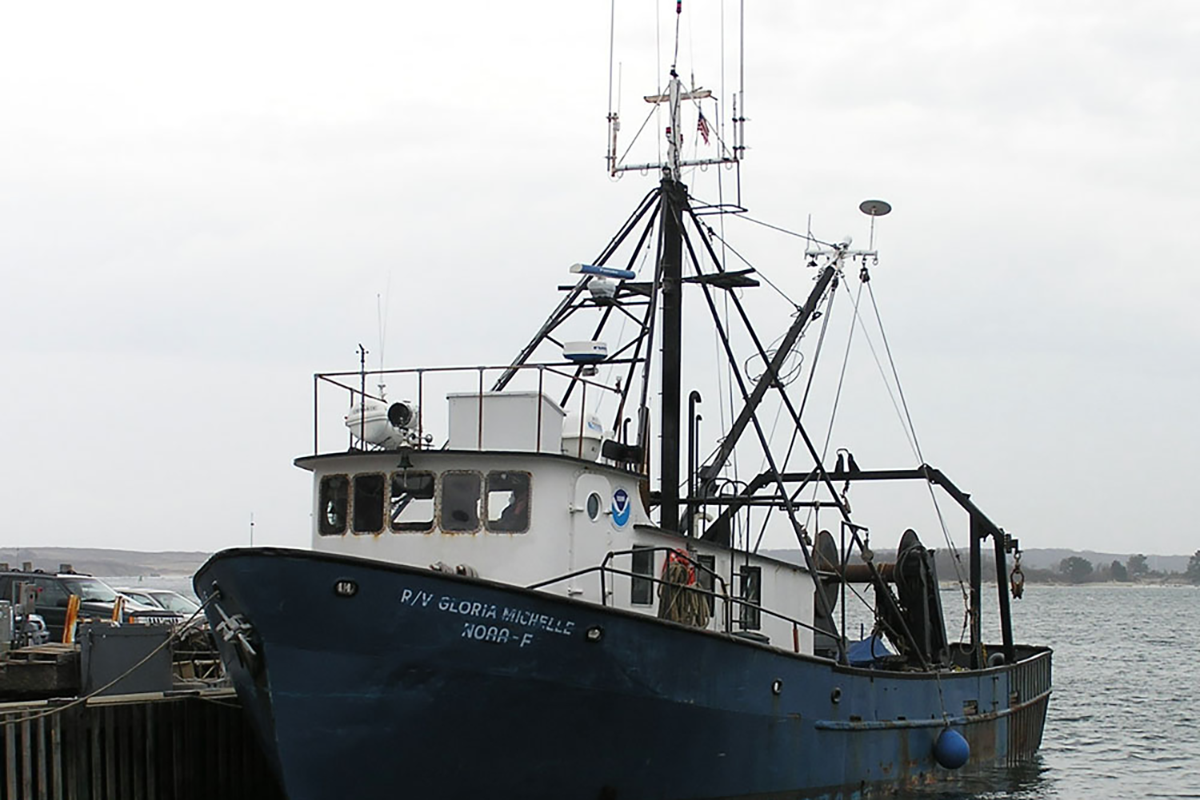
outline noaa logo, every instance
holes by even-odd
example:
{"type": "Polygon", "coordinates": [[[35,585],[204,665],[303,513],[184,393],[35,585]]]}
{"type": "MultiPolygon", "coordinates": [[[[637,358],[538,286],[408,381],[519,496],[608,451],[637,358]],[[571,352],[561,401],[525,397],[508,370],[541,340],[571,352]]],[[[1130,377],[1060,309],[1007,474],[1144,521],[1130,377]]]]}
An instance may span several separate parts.
{"type": "Polygon", "coordinates": [[[631,507],[628,494],[624,489],[619,488],[614,492],[611,507],[612,516],[614,524],[620,527],[624,527],[628,522],[630,517],[631,507]]]}

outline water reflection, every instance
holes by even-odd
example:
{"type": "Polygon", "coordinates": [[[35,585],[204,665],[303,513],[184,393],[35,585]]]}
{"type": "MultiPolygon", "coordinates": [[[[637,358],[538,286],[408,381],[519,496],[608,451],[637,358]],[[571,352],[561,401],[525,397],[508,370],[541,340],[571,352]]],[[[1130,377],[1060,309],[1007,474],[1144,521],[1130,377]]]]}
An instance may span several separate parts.
{"type": "Polygon", "coordinates": [[[1054,772],[1044,764],[1044,760],[1039,757],[1035,761],[1010,768],[986,768],[945,781],[906,792],[902,797],[925,800],[1029,800],[1058,796],[1054,788],[1054,772]]]}

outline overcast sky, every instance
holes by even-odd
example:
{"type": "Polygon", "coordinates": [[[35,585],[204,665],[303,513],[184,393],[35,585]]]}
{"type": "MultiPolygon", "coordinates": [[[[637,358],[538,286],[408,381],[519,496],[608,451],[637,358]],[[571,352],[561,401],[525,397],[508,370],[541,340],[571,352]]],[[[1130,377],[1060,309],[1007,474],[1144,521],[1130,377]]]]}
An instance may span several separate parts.
{"type": "MultiPolygon", "coordinates": [[[[213,550],[247,542],[253,513],[257,543],[305,546],[309,539],[310,476],[290,463],[311,450],[312,372],[356,368],[359,341],[380,357],[379,297],[386,295],[386,366],[507,361],[556,302],[566,265],[594,257],[653,178],[633,174],[612,182],[603,169],[609,69],[609,1],[448,3],[7,3],[0,13],[0,439],[5,512],[0,544],[213,550]]],[[[1197,419],[1200,273],[1193,264],[1200,111],[1200,5],[1186,0],[845,3],[751,0],[745,13],[747,155],[741,197],[754,217],[831,239],[868,236],[858,202],[882,196],[896,208],[879,226],[875,288],[927,462],[941,467],[1026,546],[1188,554],[1200,547],[1200,423],[1197,419]]],[[[670,58],[674,2],[622,0],[616,6],[622,137],[632,136],[670,58]]],[[[736,2],[725,3],[725,62],[720,59],[721,4],[692,0],[684,4],[679,71],[727,98],[737,85],[736,2]]],[[[809,286],[798,242],[731,219],[725,228],[764,273],[801,298],[809,286]]],[[[867,466],[880,468],[868,440],[838,433],[867,466]]],[[[712,190],[711,173],[687,177],[697,194],[712,190]]],[[[786,326],[786,317],[763,323],[772,338],[786,326]]]]}

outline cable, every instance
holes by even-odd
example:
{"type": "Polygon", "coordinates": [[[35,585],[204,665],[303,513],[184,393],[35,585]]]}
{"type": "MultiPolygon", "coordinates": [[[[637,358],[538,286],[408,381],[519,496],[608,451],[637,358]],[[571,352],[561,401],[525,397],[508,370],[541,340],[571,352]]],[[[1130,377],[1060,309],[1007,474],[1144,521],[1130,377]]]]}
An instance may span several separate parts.
{"type": "MultiPolygon", "coordinates": [[[[830,420],[821,454],[821,462],[824,463],[830,443],[837,411],[839,406],[850,354],[851,347],[857,325],[852,322],[848,336],[833,405],[830,414],[830,420]]],[[[862,287],[860,283],[859,291],[854,300],[854,320],[858,319],[857,309],[861,299],[862,287]]]]}
{"type": "MultiPolygon", "coordinates": [[[[897,388],[908,429],[911,433],[911,441],[921,465],[925,463],[906,400],[882,322],[881,315],[869,281],[866,281],[867,289],[875,312],[876,320],[897,388]]],[[[927,481],[926,484],[942,529],[944,539],[951,552],[957,578],[964,601],[969,609],[969,596],[962,573],[961,555],[953,542],[943,516],[932,484],[927,481]]]]}
{"type": "Polygon", "coordinates": [[[731,252],[743,263],[755,272],[768,286],[774,290],[797,309],[801,307],[797,302],[790,297],[761,272],[748,260],[743,256],[722,237],[718,235],[710,226],[706,226],[709,235],[721,242],[722,246],[731,252]]]}
{"type": "Polygon", "coordinates": [[[746,214],[738,214],[737,218],[746,220],[767,228],[826,247],[834,248],[834,244],[820,240],[808,233],[801,233],[753,218],[746,214]]]}
{"type": "MultiPolygon", "coordinates": [[[[855,318],[862,326],[862,332],[878,369],[903,431],[909,443],[910,448],[918,459],[918,463],[924,463],[913,435],[910,432],[910,423],[906,424],[905,417],[897,401],[895,392],[893,392],[892,387],[869,332],[856,307],[854,311],[855,318]]],[[[868,280],[866,283],[868,292],[874,305],[873,291],[868,280]]],[[[876,323],[882,333],[882,326],[876,305],[876,323]]]]}
{"type": "Polygon", "coordinates": [[[84,703],[108,690],[134,672],[178,638],[180,635],[216,596],[214,591],[189,618],[172,631],[170,636],[135,664],[112,680],[88,694],[75,699],[69,702],[40,713],[20,718],[22,722],[37,720],[61,713],[69,709],[84,703]]]}
{"type": "MultiPolygon", "coordinates": [[[[631,139],[629,144],[616,163],[618,165],[622,164],[650,120],[658,112],[658,106],[656,103],[652,108],[637,131],[631,139]]],[[[661,160],[661,152],[660,154],[660,162],[661,160]]]]}

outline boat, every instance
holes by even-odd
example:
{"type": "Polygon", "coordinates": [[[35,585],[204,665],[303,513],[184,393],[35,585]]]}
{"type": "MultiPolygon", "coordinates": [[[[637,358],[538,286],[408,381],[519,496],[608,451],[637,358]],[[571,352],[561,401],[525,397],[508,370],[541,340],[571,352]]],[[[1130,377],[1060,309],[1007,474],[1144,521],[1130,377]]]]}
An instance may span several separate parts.
{"type": "MultiPolygon", "coordinates": [[[[889,470],[861,469],[850,451],[838,451],[834,465],[809,433],[796,398],[796,349],[849,280],[867,281],[875,251],[811,239],[805,251],[813,286],[789,318],[761,323],[780,336],[768,344],[741,298],[761,285],[761,272],[735,261],[707,219],[745,209],[699,202],[683,181],[685,168],[740,160],[738,139],[709,159],[684,157],[684,115],[706,96],[672,71],[665,90],[646,98],[669,114],[667,159],[653,167],[660,178],[594,259],[573,265],[560,301],[516,358],[465,366],[368,369],[361,345],[359,369],[315,375],[313,452],[295,461],[313,477],[312,549],[236,548],[214,554],[193,579],[243,707],[288,798],[522,798],[526,800],[679,800],[707,798],[847,798],[887,792],[1036,758],[1051,692],[1051,649],[1015,642],[1008,592],[1021,593],[1018,544],[941,471],[923,462],[889,470]],[[966,627],[960,642],[947,635],[934,552],[909,528],[888,561],[851,509],[849,494],[882,482],[904,482],[957,503],[969,522],[966,627]],[[692,330],[683,320],[684,299],[711,323],[728,371],[729,414],[717,435],[701,435],[702,396],[686,373],[692,330]],[[984,543],[995,558],[1000,642],[984,641],[984,543]],[[845,609],[869,590],[872,630],[852,640],[845,609]],[[766,529],[793,537],[794,560],[759,547],[766,529]],[[735,479],[729,466],[747,445],[755,454],[735,479]],[[341,417],[341,435],[319,427],[327,416],[341,417]],[[768,402],[788,435],[767,418],[768,402]],[[735,348],[748,343],[753,366],[735,348]]],[[[890,209],[882,200],[861,205],[873,223],[890,209]]],[[[624,169],[612,148],[609,168],[624,169]]]]}

